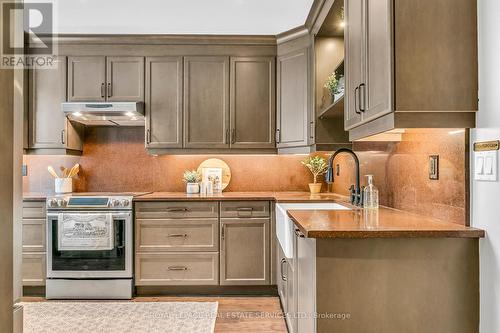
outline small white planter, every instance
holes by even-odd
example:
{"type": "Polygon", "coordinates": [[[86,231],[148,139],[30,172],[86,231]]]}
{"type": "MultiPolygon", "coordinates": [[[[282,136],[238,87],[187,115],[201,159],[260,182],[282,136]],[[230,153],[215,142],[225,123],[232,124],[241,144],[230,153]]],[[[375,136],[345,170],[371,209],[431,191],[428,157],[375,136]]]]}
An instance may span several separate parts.
{"type": "Polygon", "coordinates": [[[73,179],[71,178],[56,178],[55,181],[55,192],[58,193],[71,193],[73,190],[73,179]]]}
{"type": "Polygon", "coordinates": [[[186,193],[189,194],[198,194],[200,192],[200,188],[198,183],[186,183],[186,193]]]}

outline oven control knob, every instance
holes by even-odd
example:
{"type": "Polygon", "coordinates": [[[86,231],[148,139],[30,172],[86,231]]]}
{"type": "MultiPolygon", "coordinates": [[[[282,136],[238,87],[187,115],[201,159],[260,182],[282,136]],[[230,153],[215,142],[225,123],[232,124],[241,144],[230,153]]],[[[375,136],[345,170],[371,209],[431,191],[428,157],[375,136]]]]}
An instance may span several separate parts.
{"type": "Polygon", "coordinates": [[[126,207],[129,206],[130,203],[128,199],[122,199],[120,203],[122,207],[126,207]]]}
{"type": "Polygon", "coordinates": [[[64,199],[58,199],[57,202],[57,206],[60,207],[64,207],[66,204],[66,200],[64,199]]]}
{"type": "Polygon", "coordinates": [[[56,207],[58,203],[57,199],[53,198],[49,200],[48,205],[50,207],[56,207]]]}
{"type": "Polygon", "coordinates": [[[116,199],[112,199],[110,203],[111,207],[115,207],[119,206],[119,200],[116,199]]]}

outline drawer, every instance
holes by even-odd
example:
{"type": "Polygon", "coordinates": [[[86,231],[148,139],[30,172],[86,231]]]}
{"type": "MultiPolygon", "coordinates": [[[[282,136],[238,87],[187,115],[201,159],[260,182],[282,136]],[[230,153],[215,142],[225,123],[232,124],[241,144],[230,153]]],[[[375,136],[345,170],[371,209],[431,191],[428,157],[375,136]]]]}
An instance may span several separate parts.
{"type": "Polygon", "coordinates": [[[135,283],[137,286],[158,285],[218,285],[219,275],[219,253],[136,253],[135,276],[135,283]]]}
{"type": "Polygon", "coordinates": [[[46,219],[22,219],[22,248],[23,252],[46,252],[46,236],[45,238],[46,230],[46,219]]]}
{"type": "Polygon", "coordinates": [[[270,201],[225,201],[221,203],[221,217],[228,218],[236,218],[241,217],[245,218],[258,217],[270,217],[270,201]]]}
{"type": "Polygon", "coordinates": [[[218,218],[211,219],[136,219],[136,251],[151,251],[155,252],[168,251],[218,251],[219,245],[218,228],[218,218]]]}
{"type": "Polygon", "coordinates": [[[29,219],[37,218],[41,218],[45,219],[46,217],[46,205],[45,201],[25,201],[23,202],[23,206],[22,217],[25,218],[31,218],[29,219]]]}
{"type": "Polygon", "coordinates": [[[135,206],[135,214],[136,218],[148,219],[175,218],[218,218],[218,203],[211,201],[186,202],[181,201],[179,202],[138,202],[135,206]]]}
{"type": "Polygon", "coordinates": [[[22,253],[22,282],[23,286],[45,286],[46,270],[46,253],[22,253]]]}

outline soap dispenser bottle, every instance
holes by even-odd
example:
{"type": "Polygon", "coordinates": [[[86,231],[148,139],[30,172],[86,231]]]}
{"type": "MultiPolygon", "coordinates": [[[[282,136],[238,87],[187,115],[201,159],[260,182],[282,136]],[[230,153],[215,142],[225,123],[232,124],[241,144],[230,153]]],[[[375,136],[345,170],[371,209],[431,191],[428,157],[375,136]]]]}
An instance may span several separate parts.
{"type": "Polygon", "coordinates": [[[368,183],[368,185],[364,188],[363,193],[364,204],[364,208],[371,209],[378,209],[379,205],[379,194],[378,189],[374,186],[373,181],[373,175],[366,175],[368,183]]]}

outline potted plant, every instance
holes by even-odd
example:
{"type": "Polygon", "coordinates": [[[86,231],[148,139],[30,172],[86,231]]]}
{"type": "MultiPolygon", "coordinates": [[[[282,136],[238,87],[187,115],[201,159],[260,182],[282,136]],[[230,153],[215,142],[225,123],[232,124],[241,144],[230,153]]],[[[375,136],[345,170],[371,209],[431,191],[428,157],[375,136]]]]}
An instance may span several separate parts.
{"type": "Polygon", "coordinates": [[[196,194],[200,192],[200,190],[199,183],[201,179],[201,175],[195,170],[186,170],[183,175],[183,179],[186,184],[186,193],[189,194],[196,194]]]}
{"type": "Polygon", "coordinates": [[[332,100],[332,103],[340,97],[343,93],[343,89],[342,84],[343,78],[342,74],[338,80],[335,71],[328,76],[326,83],[325,82],[324,87],[328,89],[330,95],[332,100]]]}
{"type": "Polygon", "coordinates": [[[310,157],[300,163],[304,164],[303,165],[309,169],[313,176],[313,183],[309,183],[309,187],[311,194],[316,194],[321,192],[321,188],[322,184],[317,182],[318,177],[326,173],[328,166],[326,160],[320,156],[313,156],[315,157],[310,157]]]}

